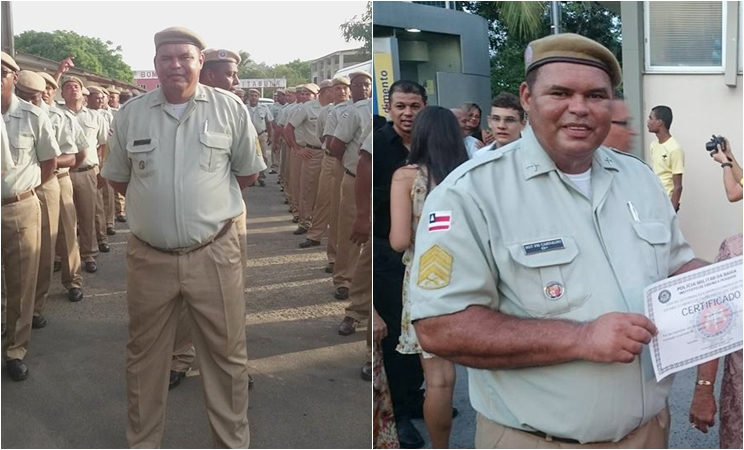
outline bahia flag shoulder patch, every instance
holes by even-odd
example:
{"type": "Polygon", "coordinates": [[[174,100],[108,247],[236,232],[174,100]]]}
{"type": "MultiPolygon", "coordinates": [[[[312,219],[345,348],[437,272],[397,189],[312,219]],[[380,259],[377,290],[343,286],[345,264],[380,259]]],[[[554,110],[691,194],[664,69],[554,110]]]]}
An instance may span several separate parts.
{"type": "Polygon", "coordinates": [[[446,231],[450,229],[451,219],[451,211],[437,211],[429,214],[428,223],[428,232],[446,231]]]}
{"type": "Polygon", "coordinates": [[[446,287],[450,282],[453,263],[453,256],[437,244],[435,245],[421,255],[419,262],[419,268],[417,284],[420,288],[431,290],[446,287]]]}

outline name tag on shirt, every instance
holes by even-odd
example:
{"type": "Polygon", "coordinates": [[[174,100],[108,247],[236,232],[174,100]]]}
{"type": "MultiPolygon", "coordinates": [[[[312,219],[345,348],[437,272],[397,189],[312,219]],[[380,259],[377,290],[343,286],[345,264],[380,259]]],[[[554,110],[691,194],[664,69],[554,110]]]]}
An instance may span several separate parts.
{"type": "Polygon", "coordinates": [[[151,139],[145,139],[141,140],[135,140],[133,143],[134,146],[145,145],[149,144],[151,143],[151,139]]]}
{"type": "Polygon", "coordinates": [[[526,255],[541,253],[555,250],[564,249],[565,247],[562,239],[558,238],[559,239],[555,239],[539,242],[526,244],[522,245],[526,255]]]}

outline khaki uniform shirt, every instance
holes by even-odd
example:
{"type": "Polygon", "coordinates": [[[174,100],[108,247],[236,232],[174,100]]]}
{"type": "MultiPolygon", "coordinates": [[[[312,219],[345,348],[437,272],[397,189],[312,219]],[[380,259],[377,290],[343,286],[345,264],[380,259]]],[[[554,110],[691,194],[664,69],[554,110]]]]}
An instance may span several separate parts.
{"type": "Polygon", "coordinates": [[[272,115],[272,121],[276,121],[278,117],[280,112],[281,112],[285,105],[283,105],[279,104],[281,103],[275,102],[268,106],[268,107],[272,115]]]}
{"type": "Polygon", "coordinates": [[[329,113],[331,109],[334,105],[331,103],[323,106],[318,115],[318,119],[316,123],[315,135],[321,143],[321,147],[325,150],[326,148],[325,143],[323,139],[325,126],[327,122],[329,113]]]}
{"type": "Polygon", "coordinates": [[[61,154],[57,143],[49,116],[42,109],[20,99],[13,93],[9,108],[3,116],[3,120],[8,141],[10,156],[9,167],[3,172],[1,186],[2,198],[9,198],[39,186],[41,182],[41,169],[39,163],[55,158],[61,154]]]}
{"type": "Polygon", "coordinates": [[[258,134],[262,134],[263,132],[267,131],[266,124],[266,119],[270,122],[274,121],[274,117],[267,105],[259,103],[254,107],[249,106],[251,105],[246,105],[250,115],[253,124],[258,134]]]}
{"type": "Polygon", "coordinates": [[[59,109],[42,102],[40,108],[46,112],[50,119],[61,154],[74,154],[78,153],[78,148],[76,142],[76,138],[81,131],[78,124],[72,120],[59,109]],[[73,127],[73,124],[78,128],[78,134],[73,127]]]}
{"type": "Polygon", "coordinates": [[[318,120],[318,116],[322,107],[317,99],[313,99],[301,105],[292,115],[289,121],[295,129],[295,134],[298,144],[305,146],[309,145],[317,148],[321,148],[321,143],[316,134],[316,125],[318,120]],[[300,136],[302,139],[302,144],[300,144],[300,136]]]}
{"type": "Polygon", "coordinates": [[[284,127],[288,120],[290,115],[296,108],[301,105],[298,103],[294,103],[286,105],[285,106],[280,113],[277,119],[277,125],[284,127]]]}
{"type": "MultiPolygon", "coordinates": [[[[591,196],[584,195],[557,167],[540,145],[531,129],[526,129],[522,139],[484,157],[461,164],[426,199],[415,239],[415,251],[408,288],[412,320],[456,313],[476,304],[516,317],[561,319],[586,322],[612,311],[644,314],[643,288],[670,275],[695,256],[679,229],[678,219],[662,187],[649,167],[632,156],[600,146],[593,156],[591,172],[591,196]]],[[[658,414],[665,407],[673,376],[656,383],[648,348],[630,364],[602,364],[582,360],[549,366],[498,370],[468,369],[471,402],[475,410],[501,425],[587,442],[617,441],[658,414]]]]}
{"type": "Polygon", "coordinates": [[[200,84],[179,120],[167,102],[160,88],[132,99],[122,106],[115,119],[109,157],[101,176],[116,182],[128,183],[127,194],[127,218],[132,233],[144,242],[161,249],[185,248],[205,242],[219,232],[226,221],[240,215],[243,209],[242,195],[236,176],[247,176],[263,171],[266,167],[260,155],[257,135],[246,109],[236,96],[221,89],[208,87],[200,84]]]}
{"type": "Polygon", "coordinates": [[[336,129],[338,125],[340,117],[347,109],[355,103],[351,99],[334,106],[329,110],[323,132],[323,136],[332,136],[336,129]]]}
{"type": "Polygon", "coordinates": [[[87,150],[85,160],[81,163],[79,168],[85,168],[91,166],[100,164],[97,151],[98,146],[105,144],[107,141],[110,128],[106,118],[101,114],[84,106],[79,112],[75,112],[68,108],[65,108],[66,113],[71,114],[82,128],[86,143],[85,147],[87,150]]]}
{"type": "Polygon", "coordinates": [[[1,169],[3,174],[7,171],[15,167],[9,141],[6,130],[4,120],[0,122],[0,149],[2,152],[0,157],[1,169]]]}
{"type": "Polygon", "coordinates": [[[359,148],[367,134],[371,130],[372,124],[372,120],[371,99],[366,99],[354,103],[354,104],[341,114],[338,125],[334,131],[333,136],[342,141],[348,144],[342,160],[345,169],[353,174],[356,174],[356,167],[359,157],[359,148]]]}

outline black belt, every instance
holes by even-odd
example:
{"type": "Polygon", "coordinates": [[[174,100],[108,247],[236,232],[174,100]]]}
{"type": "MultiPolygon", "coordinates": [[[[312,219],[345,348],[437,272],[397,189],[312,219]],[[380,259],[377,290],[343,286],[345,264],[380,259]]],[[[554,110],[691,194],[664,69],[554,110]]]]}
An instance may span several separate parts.
{"type": "Polygon", "coordinates": [[[556,437],[540,431],[536,431],[518,430],[538,437],[544,440],[576,445],[577,444],[582,444],[578,440],[556,437]]]}
{"type": "Polygon", "coordinates": [[[82,168],[74,169],[71,171],[77,172],[75,173],[85,172],[90,170],[96,167],[96,165],[91,165],[93,166],[89,166],[82,168]]]}
{"type": "Polygon", "coordinates": [[[70,176],[70,172],[68,171],[60,173],[59,173],[56,175],[58,179],[65,178],[63,177],[68,177],[70,176]]]}
{"type": "Polygon", "coordinates": [[[30,189],[26,191],[8,198],[3,198],[1,204],[3,206],[15,203],[21,201],[34,195],[34,189],[30,189]]]}
{"type": "Polygon", "coordinates": [[[356,175],[347,169],[344,169],[346,174],[354,178],[356,177],[356,175]]]}
{"type": "Polygon", "coordinates": [[[304,147],[316,150],[322,150],[322,147],[318,147],[310,145],[305,145],[304,147]]]}
{"type": "Polygon", "coordinates": [[[190,253],[205,247],[209,245],[227,233],[233,224],[233,220],[232,219],[227,222],[219,232],[211,238],[204,242],[193,246],[183,248],[171,249],[162,249],[154,246],[144,241],[140,240],[153,249],[163,253],[179,256],[190,253]]]}

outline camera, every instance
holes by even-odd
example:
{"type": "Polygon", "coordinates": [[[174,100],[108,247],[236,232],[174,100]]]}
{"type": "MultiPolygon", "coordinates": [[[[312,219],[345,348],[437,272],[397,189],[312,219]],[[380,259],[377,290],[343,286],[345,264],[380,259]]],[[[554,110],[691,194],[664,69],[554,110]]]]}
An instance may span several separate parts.
{"type": "Polygon", "coordinates": [[[720,145],[722,149],[725,149],[725,139],[721,136],[717,136],[713,135],[711,140],[705,144],[706,151],[711,152],[717,152],[717,146],[720,145]]]}

